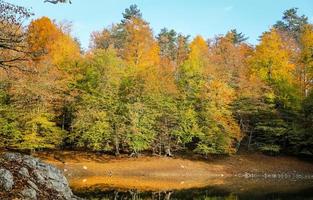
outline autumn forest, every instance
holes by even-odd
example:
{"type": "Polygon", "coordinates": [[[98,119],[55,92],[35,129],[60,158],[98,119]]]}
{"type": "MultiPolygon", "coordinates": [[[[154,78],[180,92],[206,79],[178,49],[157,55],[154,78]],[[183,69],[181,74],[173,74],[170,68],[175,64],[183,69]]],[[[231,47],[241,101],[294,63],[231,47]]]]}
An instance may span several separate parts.
{"type": "Polygon", "coordinates": [[[285,154],[294,155],[313,155],[313,26],[298,8],[290,8],[281,14],[281,18],[260,36],[258,44],[252,45],[247,42],[247,36],[235,28],[213,38],[205,38],[200,35],[193,37],[165,28],[158,32],[152,29],[138,6],[132,5],[122,13],[120,22],[93,32],[90,37],[90,47],[87,51],[81,48],[79,40],[71,35],[71,23],[63,23],[44,17],[34,19],[31,10],[0,0],[0,148],[36,151],[54,149],[65,149],[104,152],[117,155],[121,154],[136,155],[143,153],[171,156],[177,153],[186,153],[205,157],[214,154],[233,154],[240,150],[257,151],[273,155],[285,154]]]}

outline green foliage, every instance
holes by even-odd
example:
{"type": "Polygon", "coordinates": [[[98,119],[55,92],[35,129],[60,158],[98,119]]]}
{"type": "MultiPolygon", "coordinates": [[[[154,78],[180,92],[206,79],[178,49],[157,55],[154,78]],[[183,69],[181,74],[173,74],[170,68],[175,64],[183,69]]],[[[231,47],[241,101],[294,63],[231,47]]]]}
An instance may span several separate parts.
{"type": "Polygon", "coordinates": [[[311,92],[308,96],[304,101],[303,106],[303,120],[300,121],[303,123],[303,128],[300,133],[300,134],[295,135],[297,136],[296,140],[297,139],[295,143],[299,146],[298,149],[299,152],[306,151],[311,152],[309,153],[313,154],[313,147],[312,149],[313,143],[313,138],[312,134],[313,130],[313,93],[311,90],[311,92]]]}
{"type": "Polygon", "coordinates": [[[1,105],[0,110],[0,136],[1,140],[0,143],[0,147],[12,147],[19,143],[22,137],[22,135],[18,125],[16,113],[13,109],[6,106],[1,105]]]}
{"type": "Polygon", "coordinates": [[[122,14],[124,19],[123,18],[122,23],[126,23],[127,20],[131,20],[131,18],[142,18],[142,14],[140,10],[136,4],[132,4],[131,6],[130,4],[130,7],[125,9],[125,12],[122,14]]]}
{"type": "Polygon", "coordinates": [[[124,111],[121,117],[125,119],[124,124],[125,129],[125,133],[127,137],[127,143],[131,151],[136,154],[140,152],[149,148],[155,136],[154,124],[157,113],[154,107],[151,103],[153,101],[145,91],[144,86],[144,81],[140,77],[131,75],[123,79],[120,88],[119,93],[119,97],[125,107],[124,111]]]}
{"type": "Polygon", "coordinates": [[[179,108],[181,111],[177,133],[182,137],[183,144],[194,143],[192,150],[198,153],[206,155],[209,154],[228,154],[234,152],[233,140],[239,136],[239,129],[234,120],[228,106],[231,101],[231,97],[232,89],[225,84],[215,79],[214,74],[210,74],[206,75],[205,68],[208,67],[204,51],[206,50],[201,39],[195,39],[191,46],[191,51],[189,59],[179,68],[179,76],[178,83],[181,94],[179,108]]]}
{"type": "Polygon", "coordinates": [[[178,41],[177,34],[174,29],[170,30],[166,29],[168,28],[163,28],[158,35],[157,38],[160,48],[160,56],[163,57],[167,58],[174,61],[175,60],[177,59],[177,49],[178,51],[177,44],[178,41]]]}
{"type": "Polygon", "coordinates": [[[4,82],[0,82],[0,136],[1,140],[0,143],[0,147],[12,147],[19,143],[20,139],[21,139],[22,135],[19,128],[17,120],[17,113],[15,109],[10,105],[10,97],[9,99],[7,88],[8,90],[8,84],[4,82]]]}
{"type": "Polygon", "coordinates": [[[308,17],[307,17],[304,15],[300,16],[297,14],[298,8],[292,8],[285,11],[284,11],[283,15],[282,20],[277,21],[277,22],[274,26],[274,27],[291,35],[297,39],[298,39],[300,32],[304,25],[308,24],[308,17]]]}
{"type": "Polygon", "coordinates": [[[93,58],[91,59],[81,67],[81,71],[76,86],[82,93],[77,100],[75,104],[76,106],[75,118],[73,122],[73,131],[68,138],[78,147],[85,147],[94,150],[109,150],[113,149],[114,139],[117,135],[116,130],[120,121],[118,114],[117,114],[121,109],[118,102],[118,93],[123,64],[121,60],[117,58],[115,52],[111,50],[96,50],[94,54],[93,58]]]}
{"type": "Polygon", "coordinates": [[[17,145],[18,148],[25,149],[29,149],[33,150],[40,149],[50,149],[57,148],[61,143],[64,136],[64,131],[63,131],[58,127],[57,127],[56,123],[52,121],[52,116],[48,113],[34,113],[34,115],[32,116],[28,116],[29,118],[26,122],[23,129],[24,133],[23,134],[23,138],[20,144],[17,145]]]}
{"type": "Polygon", "coordinates": [[[154,114],[152,109],[147,108],[146,106],[141,103],[135,103],[129,107],[129,126],[127,126],[127,134],[128,144],[130,148],[131,151],[136,154],[141,151],[149,149],[153,140],[155,136],[155,133],[153,127],[155,114],[154,114]]]}
{"type": "Polygon", "coordinates": [[[237,29],[233,29],[227,34],[231,34],[232,42],[237,45],[238,44],[245,42],[247,39],[248,41],[248,37],[246,37],[242,32],[238,32],[237,29]]]}
{"type": "Polygon", "coordinates": [[[177,130],[174,131],[174,135],[178,138],[179,143],[183,144],[184,145],[188,143],[192,142],[192,140],[195,136],[199,135],[200,131],[199,124],[198,126],[197,119],[197,114],[193,108],[189,106],[187,107],[183,106],[185,107],[180,106],[179,108],[180,110],[179,114],[180,116],[178,120],[178,126],[177,130]]]}
{"type": "Polygon", "coordinates": [[[291,84],[286,81],[278,81],[273,84],[273,85],[275,92],[275,98],[276,106],[279,108],[288,110],[293,110],[295,111],[300,110],[301,106],[301,102],[300,91],[298,90],[297,89],[295,85],[291,84]]]}
{"type": "Polygon", "coordinates": [[[154,142],[152,146],[154,153],[162,154],[163,150],[165,152],[171,149],[175,150],[179,148],[186,143],[192,141],[186,137],[193,135],[191,133],[185,136],[178,131],[179,127],[179,122],[180,116],[182,117],[179,112],[177,107],[177,103],[173,97],[168,95],[163,95],[157,99],[156,103],[157,105],[157,109],[155,125],[154,130],[155,128],[155,133],[154,142]]]}
{"type": "MultiPolygon", "coordinates": [[[[33,21],[27,30],[28,44],[23,46],[34,53],[39,50],[43,54],[26,64],[36,73],[25,73],[15,70],[20,68],[19,63],[5,68],[5,74],[0,71],[0,148],[9,147],[34,150],[58,148],[62,146],[97,151],[115,152],[116,156],[121,152],[135,155],[145,151],[171,156],[174,151],[190,151],[202,155],[235,153],[245,141],[248,148],[257,150],[274,155],[284,152],[297,154],[304,153],[313,154],[313,136],[312,48],[313,34],[312,27],[305,16],[298,16],[297,9],[286,10],[283,19],[262,35],[259,44],[254,47],[246,43],[247,37],[233,28],[227,34],[208,41],[197,35],[190,44],[189,37],[165,28],[155,38],[148,22],[143,19],[142,14],[136,5],[132,5],[123,12],[123,20],[100,32],[93,33],[91,49],[82,56],[79,51],[78,44],[64,29],[46,17],[33,21]]],[[[8,52],[0,50],[4,58],[9,58],[18,53],[21,47],[15,47],[8,52]]],[[[9,24],[9,30],[14,26],[9,24]]]]}
{"type": "Polygon", "coordinates": [[[274,155],[279,153],[281,148],[280,147],[279,145],[262,145],[264,146],[260,146],[259,149],[260,151],[271,155],[274,155]]]}

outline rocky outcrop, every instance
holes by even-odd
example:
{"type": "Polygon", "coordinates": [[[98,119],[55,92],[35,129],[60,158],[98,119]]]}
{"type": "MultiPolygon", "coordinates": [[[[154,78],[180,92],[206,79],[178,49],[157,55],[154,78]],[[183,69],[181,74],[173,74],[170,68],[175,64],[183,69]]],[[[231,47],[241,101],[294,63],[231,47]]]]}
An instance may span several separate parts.
{"type": "Polygon", "coordinates": [[[74,200],[79,198],[74,196],[70,188],[67,180],[64,176],[60,170],[51,165],[44,163],[38,159],[31,156],[19,154],[20,153],[4,153],[0,155],[0,199],[30,199],[28,200],[44,199],[74,200]]]}

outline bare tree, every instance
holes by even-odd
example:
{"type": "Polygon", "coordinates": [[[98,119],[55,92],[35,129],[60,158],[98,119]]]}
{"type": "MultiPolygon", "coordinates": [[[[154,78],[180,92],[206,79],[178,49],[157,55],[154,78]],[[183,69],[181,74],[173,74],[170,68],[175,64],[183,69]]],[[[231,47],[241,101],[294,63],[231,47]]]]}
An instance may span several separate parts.
{"type": "Polygon", "coordinates": [[[24,69],[21,63],[22,63],[28,60],[28,55],[26,45],[27,47],[26,38],[26,34],[23,25],[24,21],[29,18],[32,14],[29,10],[23,7],[14,5],[0,0],[0,69],[8,70],[9,68],[13,68],[24,69]]]}
{"type": "Polygon", "coordinates": [[[43,1],[46,3],[46,2],[55,4],[60,3],[65,3],[69,2],[71,4],[72,3],[71,0],[47,0],[43,1]]]}

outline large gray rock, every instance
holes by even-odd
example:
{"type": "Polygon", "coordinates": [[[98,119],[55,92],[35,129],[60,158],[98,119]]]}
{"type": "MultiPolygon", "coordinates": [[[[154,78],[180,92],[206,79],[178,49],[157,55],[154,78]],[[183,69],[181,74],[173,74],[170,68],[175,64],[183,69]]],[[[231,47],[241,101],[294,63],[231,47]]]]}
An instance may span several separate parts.
{"type": "Polygon", "coordinates": [[[13,176],[11,172],[10,171],[3,168],[0,168],[0,189],[3,189],[8,192],[11,191],[14,184],[13,176]]]}
{"type": "Polygon", "coordinates": [[[74,196],[70,188],[67,180],[61,171],[55,167],[51,165],[45,163],[34,157],[17,153],[5,153],[0,156],[0,196],[6,194],[11,198],[13,197],[18,199],[19,198],[32,200],[41,199],[51,199],[70,200],[79,199],[74,196]],[[6,193],[1,193],[1,188],[8,192],[6,193]],[[14,180],[18,180],[15,185],[14,184],[14,180]]]}

